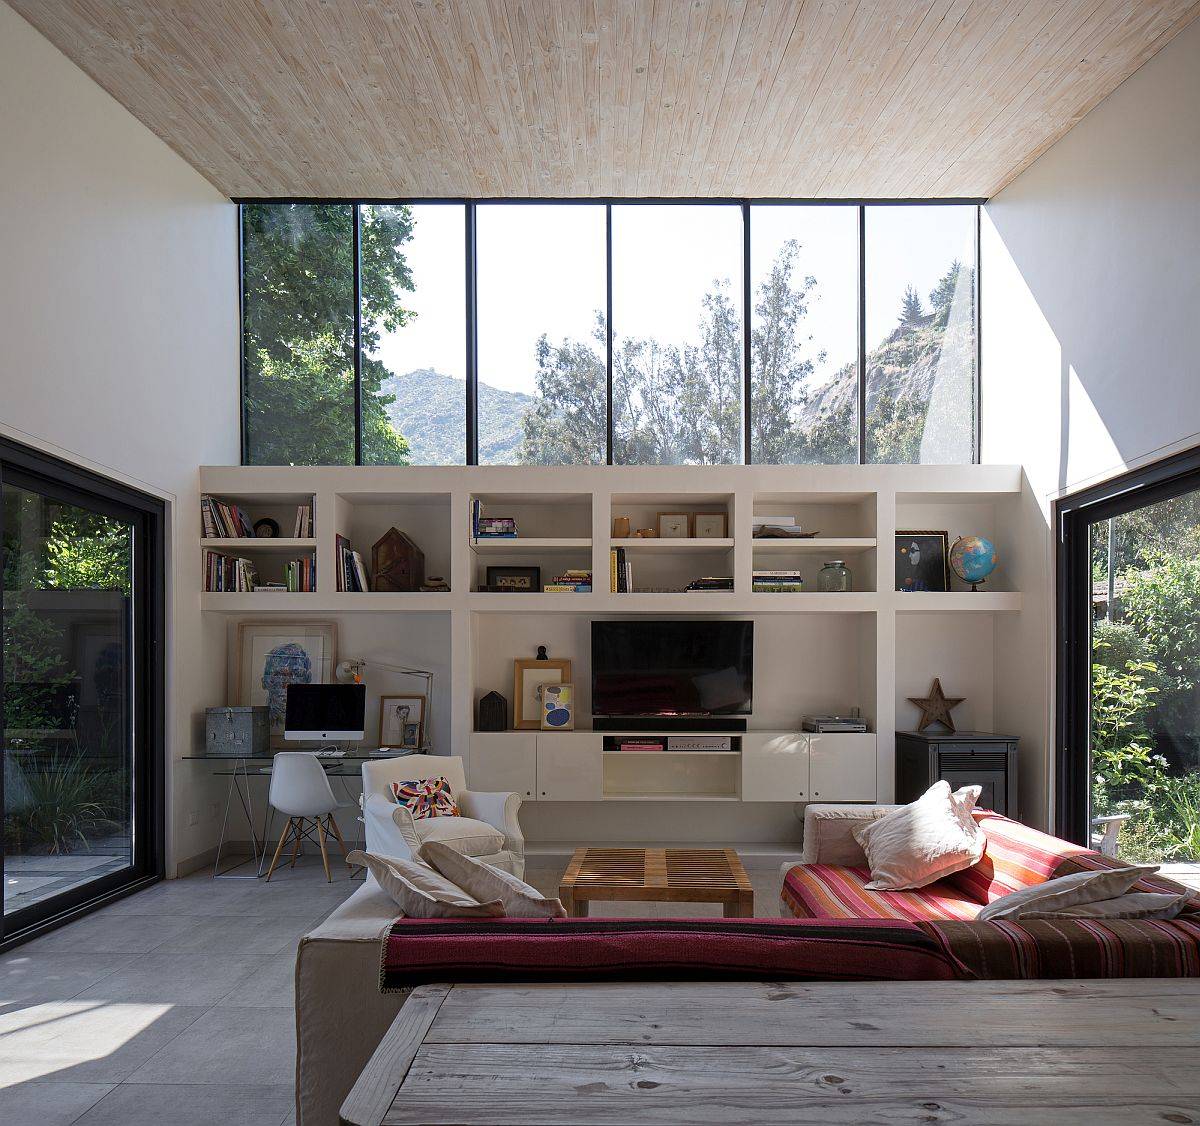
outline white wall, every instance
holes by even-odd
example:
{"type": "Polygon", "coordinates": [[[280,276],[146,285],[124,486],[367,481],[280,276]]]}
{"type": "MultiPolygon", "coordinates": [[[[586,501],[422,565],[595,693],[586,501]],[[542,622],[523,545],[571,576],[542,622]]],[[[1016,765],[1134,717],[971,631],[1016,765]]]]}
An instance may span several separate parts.
{"type": "MultiPolygon", "coordinates": [[[[1006,536],[1022,590],[1047,592],[1041,602],[1027,597],[1026,612],[997,624],[996,724],[1019,733],[1028,748],[1050,746],[1053,663],[1050,504],[1055,496],[1200,441],[1200,369],[1197,321],[1200,295],[1200,26],[1198,21],[1172,41],[984,208],[982,251],[982,460],[1024,466],[1030,494],[1006,536]]],[[[1046,758],[1039,751],[1023,759],[1022,812],[1034,821],[1053,796],[1046,758]]]]}
{"type": "MultiPolygon", "coordinates": [[[[127,481],[168,500],[169,510],[168,756],[172,763],[192,744],[195,701],[219,697],[224,668],[205,668],[200,655],[198,465],[238,461],[236,214],[235,207],[7,6],[0,6],[0,254],[0,424],[7,435],[127,481]]],[[[168,814],[172,856],[183,858],[207,848],[215,834],[208,818],[214,782],[186,770],[168,814]],[[187,825],[193,808],[200,816],[196,827],[187,825]]]]}

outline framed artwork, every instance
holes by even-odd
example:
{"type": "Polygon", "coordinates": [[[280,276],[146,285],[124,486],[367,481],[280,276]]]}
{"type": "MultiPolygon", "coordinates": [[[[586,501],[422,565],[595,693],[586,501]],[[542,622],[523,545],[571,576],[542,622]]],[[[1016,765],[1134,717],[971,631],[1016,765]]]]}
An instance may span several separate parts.
{"type": "Polygon", "coordinates": [[[723,513],[698,513],[693,516],[694,526],[694,537],[699,538],[706,538],[721,539],[727,537],[727,515],[723,513]]]}
{"type": "Polygon", "coordinates": [[[564,683],[556,685],[546,684],[540,685],[540,701],[539,714],[541,730],[574,730],[574,704],[573,685],[564,683]]]}
{"type": "Polygon", "coordinates": [[[533,593],[541,593],[540,566],[488,566],[486,570],[486,584],[489,592],[517,593],[526,592],[533,593]]]}
{"type": "Polygon", "coordinates": [[[895,535],[895,590],[903,592],[935,591],[944,592],[949,590],[948,546],[948,532],[935,530],[907,531],[898,530],[895,535]]]}
{"type": "Polygon", "coordinates": [[[233,669],[234,704],[241,706],[266,705],[269,709],[272,746],[282,744],[286,690],[288,683],[317,684],[331,683],[336,665],[337,624],[331,621],[242,621],[237,624],[232,665],[233,669]]]}
{"type": "Polygon", "coordinates": [[[515,659],[514,664],[514,729],[539,729],[541,725],[541,688],[546,685],[557,686],[571,684],[571,660],[557,660],[515,659]]]}
{"type": "Polygon", "coordinates": [[[379,748],[386,748],[419,751],[424,745],[426,696],[422,694],[380,696],[379,748]]]}
{"type": "Polygon", "coordinates": [[[657,517],[657,529],[659,538],[691,538],[691,517],[689,513],[659,513],[657,517]]]}

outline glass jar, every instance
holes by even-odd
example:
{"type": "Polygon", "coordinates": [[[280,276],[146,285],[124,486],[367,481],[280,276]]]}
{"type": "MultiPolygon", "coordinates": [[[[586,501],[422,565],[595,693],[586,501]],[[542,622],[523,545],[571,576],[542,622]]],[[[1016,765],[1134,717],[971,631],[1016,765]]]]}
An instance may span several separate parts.
{"type": "Polygon", "coordinates": [[[821,592],[849,592],[852,588],[852,574],[843,561],[833,560],[825,563],[818,577],[818,585],[821,592]]]}

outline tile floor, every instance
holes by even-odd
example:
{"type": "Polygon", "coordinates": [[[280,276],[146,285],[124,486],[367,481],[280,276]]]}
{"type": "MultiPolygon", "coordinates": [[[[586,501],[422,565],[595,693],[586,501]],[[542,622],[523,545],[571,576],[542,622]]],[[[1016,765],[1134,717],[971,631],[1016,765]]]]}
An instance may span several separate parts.
{"type": "MultiPolygon", "coordinates": [[[[294,1018],[293,1013],[293,954],[297,939],[317,924],[359,885],[337,872],[333,885],[326,884],[317,857],[304,857],[294,870],[283,870],[270,882],[212,880],[205,874],[160,884],[0,957],[0,1123],[16,1126],[211,1126],[289,1126],[293,1121],[294,1018]]],[[[719,908],[682,904],[597,904],[595,914],[684,916],[719,912],[719,908]]],[[[780,876],[774,868],[749,872],[756,889],[756,915],[776,916],[780,876]]],[[[564,863],[530,865],[526,878],[545,892],[555,892],[564,863]]]]}

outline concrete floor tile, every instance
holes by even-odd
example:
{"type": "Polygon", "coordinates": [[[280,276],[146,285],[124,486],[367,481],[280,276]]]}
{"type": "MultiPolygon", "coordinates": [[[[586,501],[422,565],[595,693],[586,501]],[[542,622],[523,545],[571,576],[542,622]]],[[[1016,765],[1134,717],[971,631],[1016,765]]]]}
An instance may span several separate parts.
{"type": "Polygon", "coordinates": [[[22,1082],[0,1087],[0,1122],[23,1126],[70,1126],[114,1088],[112,1083],[81,1083],[61,1081],[22,1082]]]}
{"type": "Polygon", "coordinates": [[[292,1084],[250,1086],[158,1084],[137,1083],[120,1085],[90,1109],[78,1122],[78,1126],[192,1126],[278,1126],[282,1119],[293,1113],[292,1084]]]}
{"type": "Polygon", "coordinates": [[[216,1004],[237,985],[281,957],[290,963],[294,960],[283,955],[160,953],[140,955],[129,964],[79,994],[79,999],[118,1002],[166,1003],[192,1006],[210,1006],[216,1004]]]}

